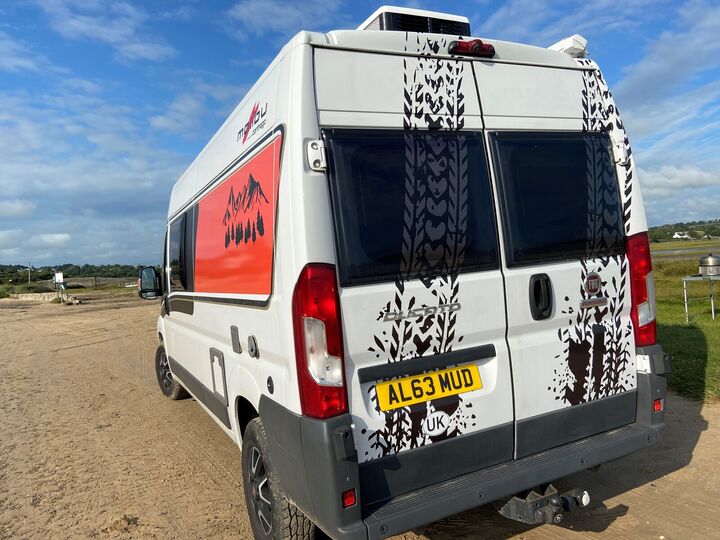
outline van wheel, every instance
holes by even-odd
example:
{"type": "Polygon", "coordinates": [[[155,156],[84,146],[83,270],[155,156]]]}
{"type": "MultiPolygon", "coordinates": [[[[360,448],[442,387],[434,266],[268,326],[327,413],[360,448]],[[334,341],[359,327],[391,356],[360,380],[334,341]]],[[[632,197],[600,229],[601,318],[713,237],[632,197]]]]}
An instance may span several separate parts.
{"type": "Polygon", "coordinates": [[[268,449],[266,435],[260,419],[256,418],[249,422],[244,433],[242,449],[242,462],[243,484],[247,510],[255,539],[290,540],[314,540],[325,537],[317,527],[293,504],[285,496],[274,472],[268,449]]]}
{"type": "Polygon", "coordinates": [[[157,380],[161,390],[166,397],[173,400],[186,399],[189,395],[185,389],[178,381],[174,379],[171,372],[167,355],[163,345],[159,345],[156,352],[155,359],[155,365],[157,380]]]}

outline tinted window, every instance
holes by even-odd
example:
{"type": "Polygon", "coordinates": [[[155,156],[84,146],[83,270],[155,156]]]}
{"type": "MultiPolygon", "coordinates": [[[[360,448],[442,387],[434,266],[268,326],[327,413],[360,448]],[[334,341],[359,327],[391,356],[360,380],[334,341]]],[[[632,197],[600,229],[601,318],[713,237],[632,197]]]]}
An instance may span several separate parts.
{"type": "Polygon", "coordinates": [[[328,130],[324,134],[329,152],[330,182],[335,220],[341,284],[346,285],[428,277],[498,267],[497,233],[482,137],[479,133],[426,131],[328,130]]]}
{"type": "Polygon", "coordinates": [[[185,266],[184,262],[185,256],[185,214],[178,218],[170,225],[169,242],[170,285],[170,291],[186,291],[185,266]]]}
{"type": "Polygon", "coordinates": [[[587,258],[620,253],[624,250],[624,237],[620,197],[615,167],[608,134],[580,134],[495,133],[493,137],[495,164],[497,174],[508,266],[514,266],[545,261],[587,258]]]}

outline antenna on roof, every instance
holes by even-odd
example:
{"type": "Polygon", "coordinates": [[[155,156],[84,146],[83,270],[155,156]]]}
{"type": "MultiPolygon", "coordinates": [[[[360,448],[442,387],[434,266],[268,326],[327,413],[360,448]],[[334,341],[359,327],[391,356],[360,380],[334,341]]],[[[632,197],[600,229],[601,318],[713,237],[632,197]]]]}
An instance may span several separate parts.
{"type": "Polygon", "coordinates": [[[577,33],[575,35],[565,38],[550,46],[547,48],[549,49],[565,53],[574,58],[584,58],[587,54],[587,39],[577,33]]]}

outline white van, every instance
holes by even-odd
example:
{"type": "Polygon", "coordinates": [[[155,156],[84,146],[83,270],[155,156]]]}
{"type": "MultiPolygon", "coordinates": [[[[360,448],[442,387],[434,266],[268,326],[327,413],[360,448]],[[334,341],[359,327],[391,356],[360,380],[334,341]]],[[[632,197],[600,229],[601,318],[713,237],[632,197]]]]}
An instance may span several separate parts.
{"type": "Polygon", "coordinates": [[[616,105],[596,64],[585,57],[585,39],[576,35],[547,49],[471,37],[467,18],[418,10],[382,7],[357,30],[297,34],[285,47],[172,189],[162,272],[147,267],[141,274],[141,297],[162,297],[156,367],[161,390],[173,400],[189,393],[242,449],[242,469],[248,510],[255,538],[310,538],[320,529],[334,538],[381,538],[490,502],[506,500],[500,513],[527,523],[556,522],[571,508],[588,505],[588,494],[581,488],[560,495],[549,483],[558,478],[658,444],[663,429],[668,359],[656,342],[654,296],[646,220],[633,157],[616,105]]]}

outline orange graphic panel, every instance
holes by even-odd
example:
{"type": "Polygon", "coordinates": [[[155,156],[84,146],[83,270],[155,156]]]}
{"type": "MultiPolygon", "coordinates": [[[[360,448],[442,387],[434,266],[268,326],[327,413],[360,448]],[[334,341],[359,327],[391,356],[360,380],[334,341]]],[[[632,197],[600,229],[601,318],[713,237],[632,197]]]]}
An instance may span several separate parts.
{"type": "Polygon", "coordinates": [[[216,187],[200,201],[196,241],[195,268],[195,292],[200,293],[214,293],[260,295],[269,296],[271,292],[274,240],[282,135],[278,135],[256,155],[216,187]]]}

